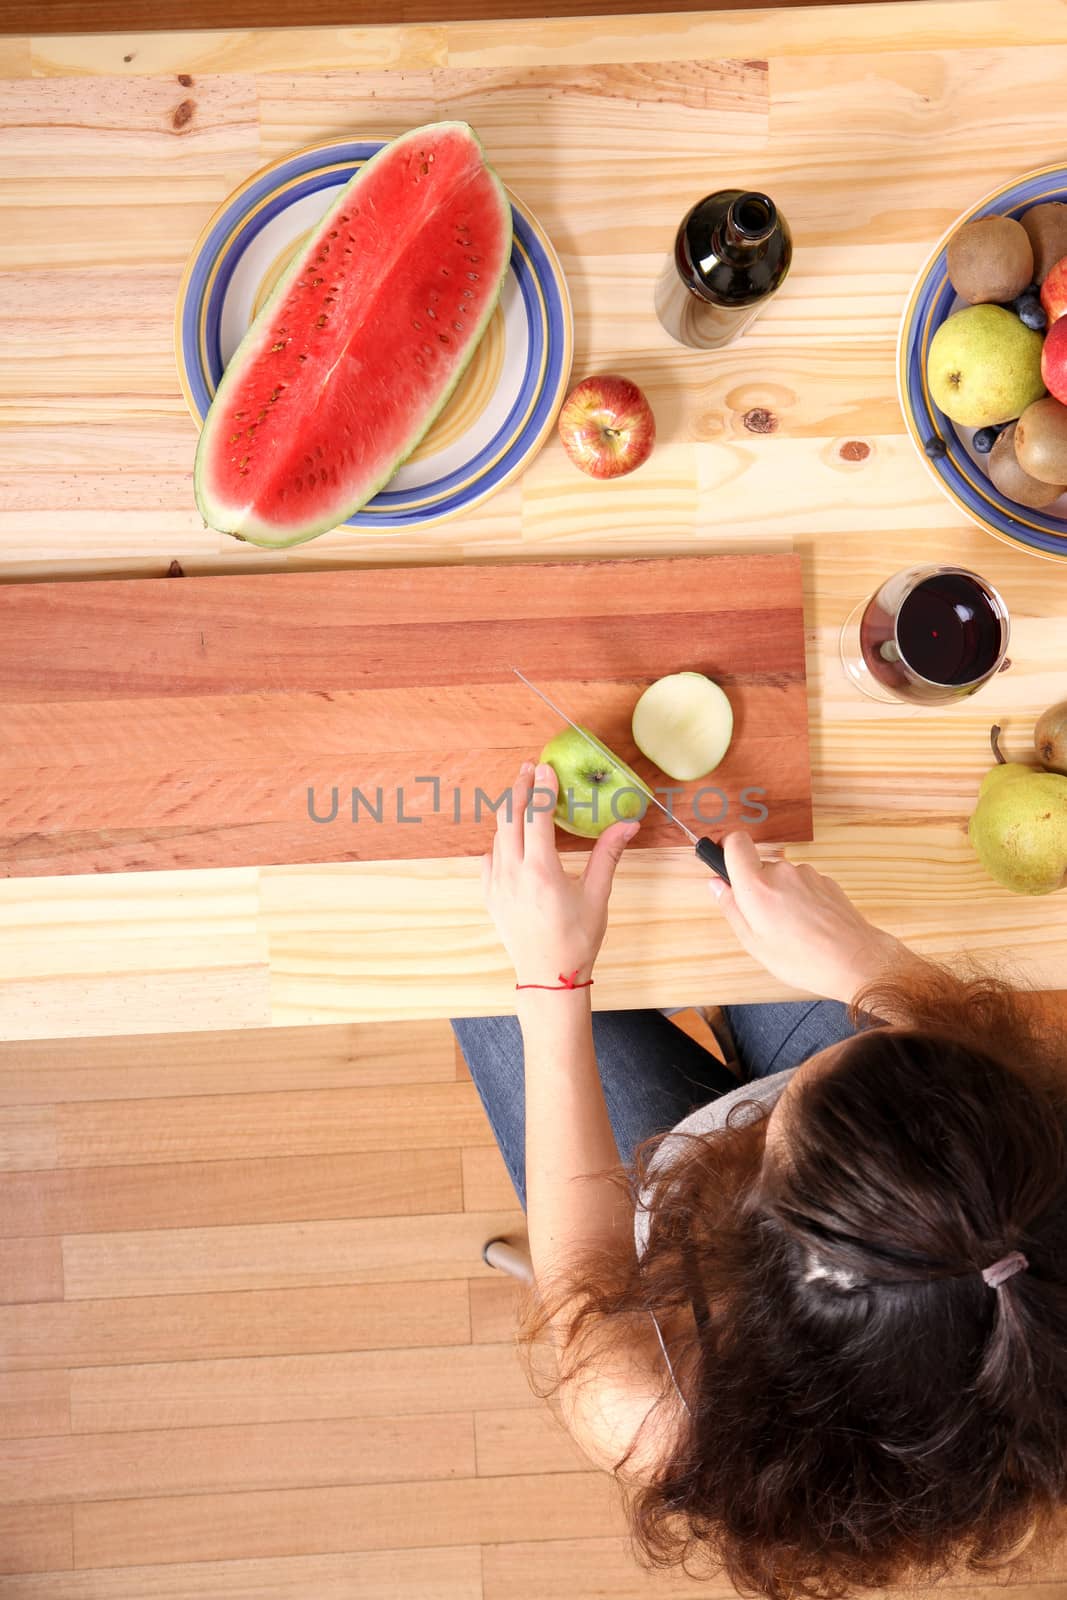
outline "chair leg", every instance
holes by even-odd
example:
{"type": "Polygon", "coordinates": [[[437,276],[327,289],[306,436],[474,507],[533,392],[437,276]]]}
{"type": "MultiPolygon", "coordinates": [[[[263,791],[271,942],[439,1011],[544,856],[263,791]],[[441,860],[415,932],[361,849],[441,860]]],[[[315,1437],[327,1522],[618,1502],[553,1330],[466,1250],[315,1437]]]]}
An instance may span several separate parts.
{"type": "Polygon", "coordinates": [[[499,1238],[488,1241],[483,1250],[483,1259],[489,1266],[505,1272],[529,1285],[533,1285],[535,1280],[530,1256],[526,1250],[511,1244],[504,1240],[499,1238]]]}

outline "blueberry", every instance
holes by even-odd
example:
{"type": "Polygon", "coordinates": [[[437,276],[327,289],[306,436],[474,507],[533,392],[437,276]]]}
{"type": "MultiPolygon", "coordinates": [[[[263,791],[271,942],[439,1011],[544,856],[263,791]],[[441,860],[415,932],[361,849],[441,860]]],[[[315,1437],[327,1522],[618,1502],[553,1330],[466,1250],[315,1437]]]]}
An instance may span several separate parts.
{"type": "Polygon", "coordinates": [[[975,451],[980,454],[989,454],[1002,430],[999,426],[986,426],[976,431],[972,439],[972,444],[975,451]]]}
{"type": "Polygon", "coordinates": [[[1047,313],[1038,299],[1028,299],[1018,304],[1017,309],[1019,317],[1024,326],[1034,331],[1044,331],[1047,326],[1047,313]]]}
{"type": "Polygon", "coordinates": [[[947,453],[947,446],[944,440],[937,436],[932,436],[924,445],[925,454],[931,459],[942,459],[947,453]]]}

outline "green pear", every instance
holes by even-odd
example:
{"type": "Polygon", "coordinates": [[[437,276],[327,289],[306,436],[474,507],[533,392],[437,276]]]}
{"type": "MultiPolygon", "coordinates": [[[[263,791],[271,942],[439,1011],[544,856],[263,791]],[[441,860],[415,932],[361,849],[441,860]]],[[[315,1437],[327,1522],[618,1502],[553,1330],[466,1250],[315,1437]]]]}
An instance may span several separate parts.
{"type": "Polygon", "coordinates": [[[1046,392],[1041,374],[1042,334],[1026,327],[1014,313],[996,304],[969,305],[950,316],[937,330],[929,347],[927,369],[930,391],[935,404],[955,423],[978,428],[1011,421],[1046,392]]]}
{"type": "Polygon", "coordinates": [[[969,838],[983,866],[997,882],[1017,893],[1036,895],[1050,893],[1061,887],[1067,870],[1067,778],[1014,762],[1005,762],[989,770],[982,783],[976,808],[969,821],[969,838]]]}

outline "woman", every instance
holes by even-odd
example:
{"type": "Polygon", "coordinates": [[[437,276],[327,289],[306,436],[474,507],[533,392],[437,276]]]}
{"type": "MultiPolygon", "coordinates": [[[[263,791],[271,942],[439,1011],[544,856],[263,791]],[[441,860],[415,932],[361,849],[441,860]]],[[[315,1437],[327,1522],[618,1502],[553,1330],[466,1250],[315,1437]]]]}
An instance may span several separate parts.
{"type": "Polygon", "coordinates": [[[639,1549],[655,1564],[723,1569],[740,1589],[773,1597],[824,1596],[1002,1563],[1050,1528],[1067,1495],[1067,1083],[1062,1040],[1041,1037],[1012,991],[990,980],[964,982],[910,954],[896,939],[866,922],[836,885],[807,866],[762,862],[746,834],[724,841],[732,886],[708,884],[739,942],[778,979],[828,999],[788,1006],[726,1008],[745,1086],[656,1012],[592,1013],[589,982],[605,928],[613,871],[637,823],[615,824],[599,838],[580,877],[562,870],[550,811],[527,811],[532,785],[555,787],[550,767],[522,767],[482,870],[488,906],[515,967],[517,1015],[454,1024],[527,1215],[540,1306],[531,1331],[549,1325],[559,1351],[563,1416],[586,1454],[625,1483],[639,1549]]]}

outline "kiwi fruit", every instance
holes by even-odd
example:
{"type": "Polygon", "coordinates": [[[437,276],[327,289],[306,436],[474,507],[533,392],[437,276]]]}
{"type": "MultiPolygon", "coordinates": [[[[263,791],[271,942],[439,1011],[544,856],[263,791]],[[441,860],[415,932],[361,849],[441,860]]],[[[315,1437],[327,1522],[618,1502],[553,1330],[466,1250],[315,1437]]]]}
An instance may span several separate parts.
{"type": "Polygon", "coordinates": [[[1028,405],[1017,421],[1014,442],[1016,456],[1020,465],[1029,476],[1047,484],[1067,484],[1067,407],[1050,395],[1028,405]]]}
{"type": "Polygon", "coordinates": [[[972,304],[1012,302],[1032,283],[1034,266],[1033,252],[1028,234],[1019,222],[1007,216],[994,215],[965,224],[952,236],[947,248],[947,272],[952,285],[960,296],[972,304]]]}
{"type": "Polygon", "coordinates": [[[1000,434],[987,459],[989,476],[998,491],[1008,499],[1031,509],[1041,510],[1052,504],[1065,490],[1066,485],[1051,485],[1030,476],[1018,462],[1015,446],[1017,423],[1013,423],[1000,434]]]}
{"type": "Polygon", "coordinates": [[[1034,259],[1033,278],[1039,284],[1043,283],[1052,267],[1067,255],[1067,204],[1060,202],[1047,202],[1032,207],[1023,214],[1020,221],[1030,240],[1034,259]]]}
{"type": "Polygon", "coordinates": [[[1034,746],[1039,760],[1046,769],[1067,776],[1067,700],[1047,709],[1039,719],[1034,729],[1034,746]]]}

